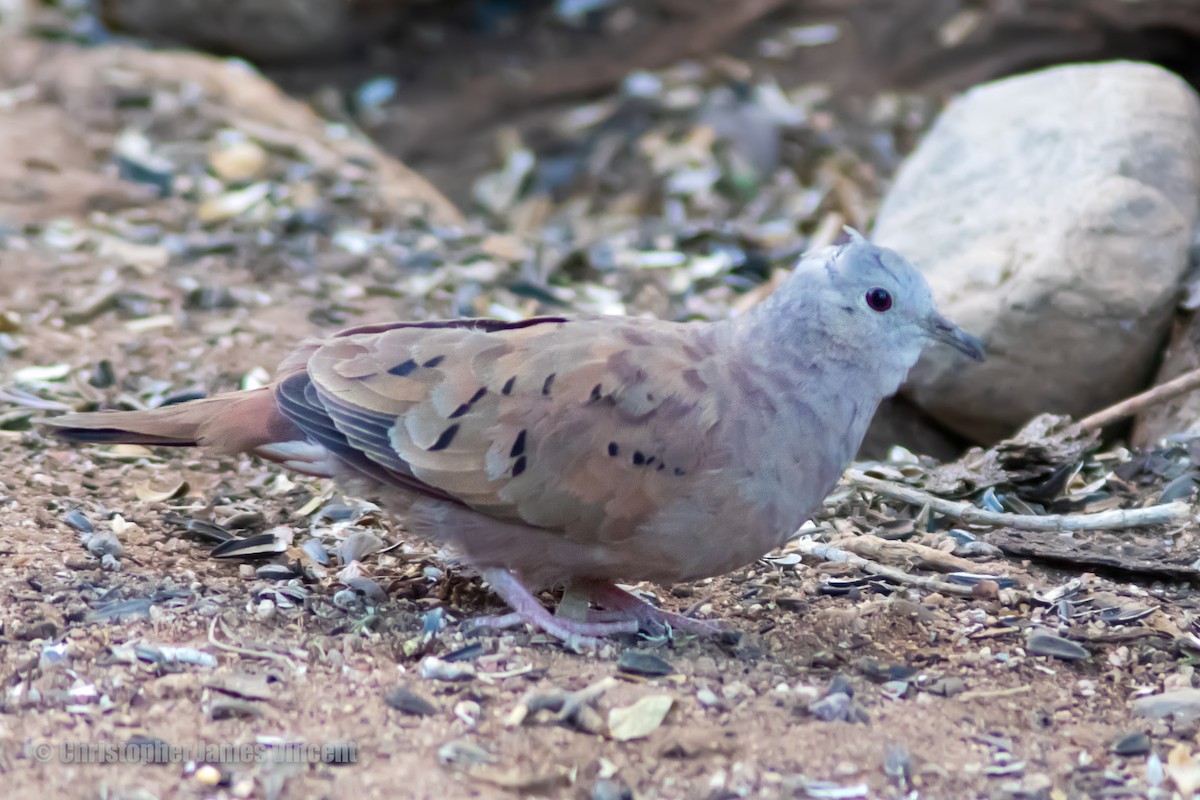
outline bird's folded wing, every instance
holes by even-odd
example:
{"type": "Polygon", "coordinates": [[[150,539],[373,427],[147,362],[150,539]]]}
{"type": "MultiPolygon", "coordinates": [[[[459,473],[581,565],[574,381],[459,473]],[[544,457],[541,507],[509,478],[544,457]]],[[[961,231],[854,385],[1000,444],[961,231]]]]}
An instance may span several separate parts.
{"type": "Polygon", "coordinates": [[[395,484],[466,504],[484,514],[587,537],[630,535],[640,521],[682,494],[705,459],[719,415],[711,345],[691,326],[616,318],[546,319],[517,323],[423,324],[347,333],[308,350],[307,370],[280,384],[281,408],[298,425],[323,442],[340,448],[395,484]]]}

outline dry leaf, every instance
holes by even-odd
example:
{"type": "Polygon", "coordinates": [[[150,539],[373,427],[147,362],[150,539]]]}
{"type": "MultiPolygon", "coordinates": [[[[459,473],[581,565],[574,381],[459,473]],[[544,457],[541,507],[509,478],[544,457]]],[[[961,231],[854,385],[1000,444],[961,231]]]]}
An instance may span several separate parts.
{"type": "Polygon", "coordinates": [[[609,712],[608,723],[610,737],[618,741],[627,741],[646,737],[661,725],[674,704],[674,699],[668,695],[652,695],[643,698],[632,705],[613,709],[609,712]]]}
{"type": "Polygon", "coordinates": [[[113,534],[119,537],[131,530],[140,528],[136,523],[132,523],[125,520],[121,514],[114,514],[110,521],[110,524],[113,534]]]}
{"type": "Polygon", "coordinates": [[[1186,745],[1180,743],[1169,752],[1166,768],[1167,773],[1183,797],[1190,797],[1200,790],[1200,764],[1189,751],[1186,745]]]}
{"type": "Polygon", "coordinates": [[[178,478],[173,484],[161,489],[157,489],[148,481],[141,481],[134,485],[135,496],[142,502],[153,503],[165,502],[186,495],[190,488],[188,482],[178,478]]]}

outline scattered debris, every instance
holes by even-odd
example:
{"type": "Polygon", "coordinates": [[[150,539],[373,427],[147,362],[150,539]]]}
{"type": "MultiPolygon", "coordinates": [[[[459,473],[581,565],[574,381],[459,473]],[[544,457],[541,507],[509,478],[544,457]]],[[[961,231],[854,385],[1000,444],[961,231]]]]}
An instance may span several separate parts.
{"type": "Polygon", "coordinates": [[[420,717],[434,715],[438,709],[428,700],[405,686],[397,686],[385,693],[384,700],[389,707],[407,714],[420,717]]]}
{"type": "Polygon", "coordinates": [[[1187,723],[1200,719],[1200,689],[1187,688],[1139,698],[1133,702],[1133,711],[1142,716],[1155,719],[1173,718],[1182,723],[1187,723]]]}
{"type": "Polygon", "coordinates": [[[654,677],[672,674],[675,670],[670,663],[653,653],[640,650],[625,650],[618,659],[617,667],[619,671],[631,674],[654,677]]]}
{"type": "Polygon", "coordinates": [[[469,663],[455,662],[447,662],[433,656],[428,656],[421,661],[420,673],[423,678],[439,681],[462,681],[471,679],[476,676],[476,668],[469,663]]]}
{"type": "Polygon", "coordinates": [[[616,741],[628,741],[647,737],[663,723],[676,701],[669,695],[649,695],[629,706],[611,709],[608,715],[608,723],[609,735],[616,741]]]}
{"type": "Polygon", "coordinates": [[[1030,654],[1049,656],[1063,660],[1071,661],[1088,659],[1092,655],[1087,649],[1076,643],[1044,630],[1034,630],[1027,636],[1026,649],[1030,654]]]}

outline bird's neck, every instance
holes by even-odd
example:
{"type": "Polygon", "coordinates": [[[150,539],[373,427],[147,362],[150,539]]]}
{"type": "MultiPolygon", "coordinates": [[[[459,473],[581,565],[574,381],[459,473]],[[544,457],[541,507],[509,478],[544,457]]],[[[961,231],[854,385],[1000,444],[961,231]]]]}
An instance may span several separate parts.
{"type": "Polygon", "coordinates": [[[779,292],[733,321],[730,339],[736,362],[742,363],[761,377],[749,381],[770,394],[771,403],[763,406],[777,408],[779,431],[788,433],[797,440],[820,441],[837,475],[854,456],[881,401],[896,392],[911,366],[892,358],[881,357],[876,348],[865,343],[840,341],[829,333],[822,308],[809,308],[803,297],[781,297],[779,292]]]}

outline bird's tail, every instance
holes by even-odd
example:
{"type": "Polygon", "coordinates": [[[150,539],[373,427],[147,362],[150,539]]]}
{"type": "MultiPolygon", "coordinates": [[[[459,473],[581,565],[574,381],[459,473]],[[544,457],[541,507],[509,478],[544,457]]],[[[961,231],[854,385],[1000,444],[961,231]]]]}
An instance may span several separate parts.
{"type": "Polygon", "coordinates": [[[106,411],[70,414],[39,420],[57,437],[72,442],[102,444],[124,443],[157,446],[204,446],[225,453],[254,451],[263,446],[305,438],[299,431],[278,409],[271,386],[247,391],[226,393],[203,399],[142,411],[106,411]]]}

